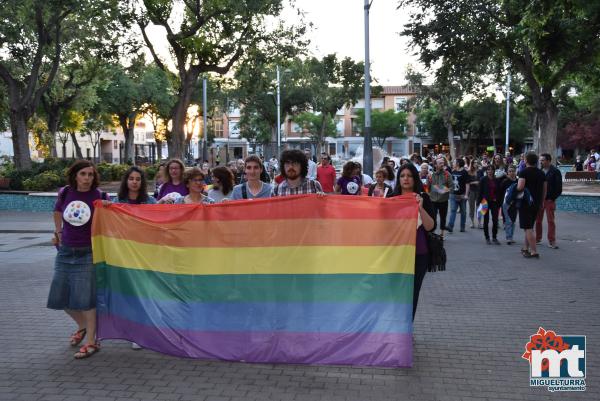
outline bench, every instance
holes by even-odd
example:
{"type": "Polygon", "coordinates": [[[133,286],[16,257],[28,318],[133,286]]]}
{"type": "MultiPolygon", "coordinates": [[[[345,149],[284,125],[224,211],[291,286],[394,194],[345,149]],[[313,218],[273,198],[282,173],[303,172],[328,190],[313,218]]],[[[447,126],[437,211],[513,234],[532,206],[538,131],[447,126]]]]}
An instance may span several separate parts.
{"type": "Polygon", "coordinates": [[[572,171],[570,172],[566,172],[565,174],[564,181],[594,181],[598,179],[598,173],[594,172],[580,171],[572,171]]]}

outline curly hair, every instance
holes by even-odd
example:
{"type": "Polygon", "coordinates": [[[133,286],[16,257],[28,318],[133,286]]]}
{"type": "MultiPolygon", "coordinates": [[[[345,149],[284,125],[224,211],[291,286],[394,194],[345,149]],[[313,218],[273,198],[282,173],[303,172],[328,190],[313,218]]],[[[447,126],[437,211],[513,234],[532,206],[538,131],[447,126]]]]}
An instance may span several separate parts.
{"type": "Polygon", "coordinates": [[[281,153],[281,158],[280,162],[281,170],[281,175],[285,178],[287,178],[284,167],[286,163],[299,163],[301,167],[301,171],[300,175],[304,178],[308,175],[308,160],[305,154],[301,150],[295,149],[287,150],[281,153]]]}
{"type": "Polygon", "coordinates": [[[196,167],[193,167],[193,168],[186,170],[183,175],[183,182],[186,187],[187,187],[190,182],[193,178],[200,177],[204,180],[205,179],[205,175],[200,168],[196,167]]]}
{"type": "Polygon", "coordinates": [[[235,177],[231,169],[223,166],[219,166],[212,169],[211,174],[212,172],[213,179],[215,178],[219,180],[221,184],[221,190],[224,195],[229,194],[233,189],[235,181],[235,177]]]}

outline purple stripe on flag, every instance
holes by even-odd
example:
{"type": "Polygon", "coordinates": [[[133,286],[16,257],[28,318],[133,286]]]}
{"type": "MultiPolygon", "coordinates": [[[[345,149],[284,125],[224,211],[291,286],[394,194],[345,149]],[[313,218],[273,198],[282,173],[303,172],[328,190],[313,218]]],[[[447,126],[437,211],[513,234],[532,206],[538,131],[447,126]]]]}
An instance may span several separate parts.
{"type": "Polygon", "coordinates": [[[412,367],[412,334],[402,333],[330,333],[306,332],[224,332],[177,330],[161,327],[152,327],[129,321],[116,316],[103,314],[98,316],[98,339],[122,339],[134,341],[146,348],[170,355],[193,358],[266,363],[288,363],[396,367],[412,367]]]}

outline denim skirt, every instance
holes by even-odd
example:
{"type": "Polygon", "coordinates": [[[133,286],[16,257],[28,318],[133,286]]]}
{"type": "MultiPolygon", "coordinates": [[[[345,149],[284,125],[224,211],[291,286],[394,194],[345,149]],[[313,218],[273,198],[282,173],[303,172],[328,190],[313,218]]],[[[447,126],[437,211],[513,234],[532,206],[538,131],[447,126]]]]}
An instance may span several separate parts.
{"type": "Polygon", "coordinates": [[[70,247],[61,245],[56,256],[54,274],[48,298],[47,307],[51,309],[62,310],[66,309],[70,310],[83,311],[96,308],[96,284],[95,269],[92,260],[92,247],[70,247]]]}

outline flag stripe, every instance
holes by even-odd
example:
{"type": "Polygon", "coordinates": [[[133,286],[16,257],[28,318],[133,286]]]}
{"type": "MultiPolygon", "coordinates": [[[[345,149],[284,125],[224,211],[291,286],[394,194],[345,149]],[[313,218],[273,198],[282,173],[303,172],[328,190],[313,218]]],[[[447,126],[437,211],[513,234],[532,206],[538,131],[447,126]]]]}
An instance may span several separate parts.
{"type": "Polygon", "coordinates": [[[377,274],[395,273],[414,274],[415,247],[411,245],[397,246],[365,246],[361,247],[345,246],[301,246],[279,247],[213,248],[160,246],[96,235],[92,237],[94,263],[106,262],[111,265],[136,269],[147,269],[166,273],[207,275],[214,274],[324,274],[356,273],[377,274]]]}
{"type": "Polygon", "coordinates": [[[107,304],[118,306],[110,308],[110,313],[130,321],[142,324],[181,330],[212,331],[269,331],[354,333],[363,332],[394,333],[409,333],[412,327],[412,304],[405,304],[385,302],[364,302],[360,304],[341,302],[189,302],[150,299],[120,294],[106,288],[98,294],[97,309],[99,313],[109,312],[106,308],[107,304]]]}
{"type": "Polygon", "coordinates": [[[96,272],[98,290],[109,288],[113,291],[121,294],[159,300],[178,300],[190,302],[240,302],[244,301],[253,302],[275,301],[294,302],[349,302],[360,303],[367,299],[373,302],[388,302],[411,303],[414,276],[410,274],[387,274],[375,275],[363,274],[281,275],[207,275],[203,276],[179,275],[143,270],[121,268],[99,263],[96,272]]]}
{"type": "Polygon", "coordinates": [[[306,246],[371,246],[394,245],[414,245],[415,237],[409,228],[416,227],[416,219],[390,220],[377,219],[349,220],[306,219],[302,221],[302,231],[298,230],[299,221],[295,220],[252,220],[240,221],[193,220],[183,224],[179,222],[163,223],[159,225],[146,221],[141,221],[133,216],[111,212],[111,219],[101,219],[96,227],[95,235],[102,235],[114,238],[131,240],[141,243],[182,247],[258,247],[267,244],[274,247],[299,245],[306,246]]]}
{"type": "Polygon", "coordinates": [[[117,211],[135,216],[140,219],[158,223],[166,222],[170,223],[177,222],[185,223],[195,220],[215,220],[219,221],[254,220],[271,220],[338,219],[346,220],[351,219],[379,219],[383,216],[390,220],[405,219],[417,219],[416,201],[414,196],[407,195],[390,198],[379,198],[355,196],[350,199],[346,196],[340,195],[329,195],[320,197],[313,194],[284,197],[279,197],[251,200],[232,201],[211,205],[168,205],[164,204],[146,205],[112,204],[104,207],[99,200],[94,206],[105,211],[117,211]],[[348,202],[353,203],[349,209],[348,202]]]}
{"type": "Polygon", "coordinates": [[[266,363],[342,364],[361,366],[408,367],[412,366],[412,333],[356,333],[351,335],[338,333],[250,332],[210,332],[179,330],[163,327],[146,326],[111,315],[99,314],[98,339],[122,339],[134,341],[146,348],[172,355],[183,357],[266,363]]]}

